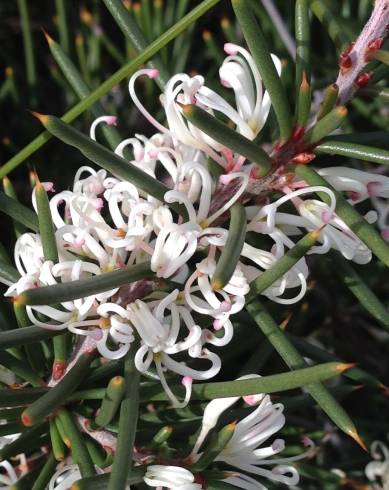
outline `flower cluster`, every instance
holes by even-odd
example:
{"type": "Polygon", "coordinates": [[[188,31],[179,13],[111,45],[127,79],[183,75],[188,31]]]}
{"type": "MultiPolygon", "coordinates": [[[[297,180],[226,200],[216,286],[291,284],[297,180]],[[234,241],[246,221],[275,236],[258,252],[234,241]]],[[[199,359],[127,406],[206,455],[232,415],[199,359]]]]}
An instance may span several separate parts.
{"type": "MultiPolygon", "coordinates": [[[[220,371],[221,361],[215,350],[229,343],[233,336],[232,315],[243,309],[251,283],[295,245],[294,238],[312,230],[321,229],[317,245],[310,250],[310,254],[323,254],[336,249],[347,259],[363,264],[371,260],[371,251],[335,213],[336,201],[334,193],[326,187],[308,185],[294,176],[276,173],[266,180],[266,193],[259,193],[262,183],[253,170],[253,163],[214,140],[187,121],[182,114],[180,104],[195,104],[214,116],[216,111],[231,121],[239,133],[252,140],[264,126],[270,110],[269,94],[263,89],[261,77],[249,52],[239,46],[229,43],[224,48],[228,55],[219,70],[221,85],[232,90],[235,100],[234,106],[206,85],[203,77],[178,74],[170,79],[161,98],[167,122],[165,127],[153,117],[142,104],[135,90],[136,80],[143,75],[154,79],[158,73],[155,69],[141,69],[129,81],[129,92],[136,106],[159,131],[150,138],[140,135],[126,139],[117,146],[115,153],[123,158],[126,147],[130,147],[133,154],[131,163],[170,188],[162,202],[126,181],[107,175],[106,171],[84,166],[75,175],[73,189],[60,192],[50,199],[50,205],[59,256],[58,264],[45,260],[40,234],[26,233],[18,238],[15,248],[15,263],[22,278],[10,286],[5,296],[16,296],[27,289],[88,278],[118,269],[148,262],[155,279],[141,280],[126,286],[55,305],[26,306],[27,315],[32,324],[48,329],[65,330],[91,339],[101,355],[109,359],[118,359],[125,355],[136,338],[140,343],[135,359],[136,368],[141,372],[159,378],[174,406],[184,406],[190,399],[192,381],[210,379],[220,371]],[[228,210],[238,201],[244,204],[248,233],[232,276],[224,287],[217,289],[212,281],[218,258],[228,239],[228,210]],[[185,400],[179,401],[170,389],[165,375],[167,371],[180,375],[186,390],[185,400]],[[209,165],[211,159],[220,166],[219,178],[215,178],[209,165]],[[179,216],[171,210],[171,205],[178,203],[186,212],[179,216]],[[330,204],[313,197],[316,192],[326,193],[330,204]]],[[[320,170],[320,174],[337,190],[345,192],[353,205],[371,197],[379,214],[378,224],[387,232],[383,224],[387,211],[383,200],[389,196],[389,179],[383,176],[345,168],[333,167],[320,170]]],[[[299,301],[305,295],[308,272],[307,261],[303,257],[284,276],[262,293],[276,303],[289,304],[299,301]]],[[[90,137],[95,140],[98,124],[116,125],[116,117],[102,116],[91,126],[90,137]]],[[[365,217],[370,222],[377,220],[377,212],[371,210],[365,217]]],[[[279,59],[272,55],[278,73],[282,69],[279,59]]],[[[46,182],[45,188],[52,191],[52,184],[46,182]]],[[[33,204],[36,210],[36,200],[33,192],[33,204]]]]}
{"type": "MultiPolygon", "coordinates": [[[[282,483],[289,486],[298,485],[299,475],[292,463],[314,455],[313,443],[307,439],[308,450],[296,456],[277,457],[285,448],[285,441],[279,438],[273,440],[268,446],[264,445],[281,430],[286,422],[283,413],[284,406],[280,403],[273,404],[269,395],[260,394],[244,397],[246,415],[240,420],[233,423],[233,435],[214,460],[215,464],[222,464],[223,471],[209,469],[205,477],[214,482],[224,482],[232,487],[250,490],[267,489],[260,481],[266,480],[282,483]]],[[[223,413],[239,401],[239,397],[230,397],[212,400],[205,408],[197,439],[190,454],[186,456],[182,449],[178,450],[180,458],[170,461],[168,455],[146,454],[141,457],[143,471],[138,478],[150,488],[173,490],[203,490],[207,488],[204,474],[193,466],[201,458],[203,451],[207,446],[210,433],[214,432],[223,413]]],[[[78,467],[73,464],[61,465],[51,479],[49,490],[65,490],[80,477],[78,467]]],[[[140,463],[135,460],[135,470],[140,463]]],[[[139,449],[139,457],[143,450],[139,449]]],[[[258,375],[248,375],[253,377],[258,375]]]]}

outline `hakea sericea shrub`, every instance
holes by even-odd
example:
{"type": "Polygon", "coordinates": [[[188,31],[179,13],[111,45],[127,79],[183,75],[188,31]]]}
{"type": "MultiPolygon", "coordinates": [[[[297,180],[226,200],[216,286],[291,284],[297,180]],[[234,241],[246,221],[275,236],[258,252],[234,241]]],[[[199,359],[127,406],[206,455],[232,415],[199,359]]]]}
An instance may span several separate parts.
{"type": "MultiPolygon", "coordinates": [[[[353,423],[330,392],[320,382],[353,367],[336,361],[310,368],[263,306],[261,296],[280,305],[293,305],[305,296],[309,271],[306,255],[334,254],[341,263],[368,264],[374,254],[388,266],[388,215],[389,178],[381,174],[343,166],[315,167],[317,152],[347,154],[378,163],[388,163],[386,151],[324,138],[345,123],[348,111],[344,105],[356,91],[366,85],[372,74],[363,71],[381,45],[386,32],[387,2],[377,1],[371,18],[354,45],[341,54],[339,80],[328,88],[318,113],[312,113],[307,48],[299,53],[296,113],[293,118],[280,79],[283,65],[277,56],[268,52],[247,1],[235,0],[233,4],[249,49],[230,42],[224,45],[226,57],[219,69],[220,84],[232,95],[229,100],[207,85],[206,77],[177,73],[168,80],[160,97],[165,117],[155,117],[146,108],[138,91],[139,77],[159,78],[157,68],[140,68],[129,80],[129,94],[134,104],[157,132],[151,138],[137,134],[117,144],[113,152],[97,141],[97,126],[116,126],[116,116],[99,116],[92,124],[89,137],[55,117],[34,113],[49,132],[102,168],[80,166],[71,189],[55,192],[53,182],[40,182],[36,173],[32,201],[35,214],[19,206],[17,217],[33,230],[19,236],[15,245],[15,268],[4,264],[1,280],[8,287],[4,295],[12,299],[16,317],[22,329],[0,334],[0,345],[5,348],[3,364],[34,388],[29,391],[6,389],[4,407],[24,407],[17,413],[26,429],[21,435],[8,433],[1,450],[4,485],[19,481],[10,459],[33,443],[39,461],[32,489],[127,488],[127,484],[181,490],[244,488],[257,489],[276,482],[295,487],[300,476],[293,462],[314,456],[316,449],[307,437],[297,455],[283,454],[286,441],[275,437],[285,424],[284,405],[271,400],[269,393],[303,386],[339,428],[364,446],[353,423]],[[246,310],[293,371],[268,377],[248,373],[231,382],[205,383],[223,370],[223,347],[234,342],[234,317],[246,310]],[[176,428],[162,425],[149,437],[137,422],[154,415],[153,403],[159,402],[178,411],[190,410],[193,400],[211,400],[190,427],[191,437],[184,447],[171,438],[176,428]],[[256,143],[273,109],[280,131],[269,152],[256,143]],[[45,368],[48,348],[54,357],[51,374],[45,368]],[[26,359],[19,357],[18,346],[26,342],[26,359]],[[244,408],[225,414],[239,399],[244,408]],[[355,209],[364,202],[364,217],[355,209]],[[87,400],[101,400],[99,408],[87,400]]],[[[296,7],[297,36],[308,35],[308,3],[300,0],[296,7]]],[[[377,298],[370,298],[370,312],[387,327],[389,318],[377,298]]]]}

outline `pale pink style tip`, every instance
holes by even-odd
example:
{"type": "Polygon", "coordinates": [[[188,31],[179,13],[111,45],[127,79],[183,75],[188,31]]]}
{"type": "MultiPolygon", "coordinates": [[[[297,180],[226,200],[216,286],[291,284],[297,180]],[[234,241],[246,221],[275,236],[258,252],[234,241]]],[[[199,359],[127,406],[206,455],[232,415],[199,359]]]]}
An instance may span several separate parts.
{"type": "Polygon", "coordinates": [[[52,182],[43,182],[42,185],[46,192],[55,192],[54,185],[54,183],[52,182]]]}
{"type": "Polygon", "coordinates": [[[100,341],[102,339],[103,335],[103,334],[102,330],[98,329],[89,330],[87,335],[92,338],[92,339],[96,341],[100,341]]]}
{"type": "Polygon", "coordinates": [[[98,198],[94,200],[93,204],[96,210],[99,210],[103,208],[104,207],[104,203],[103,199],[99,198],[98,198]]]}
{"type": "Polygon", "coordinates": [[[85,239],[76,239],[74,243],[75,246],[78,247],[82,247],[85,243],[85,239]]]}
{"type": "Polygon", "coordinates": [[[229,312],[231,310],[232,306],[231,302],[227,301],[222,301],[220,305],[220,308],[222,312],[229,312]]]}
{"type": "Polygon", "coordinates": [[[254,406],[258,404],[262,399],[263,395],[261,394],[253,394],[255,395],[250,395],[244,396],[242,397],[245,403],[249,405],[250,406],[254,406]]]}
{"type": "Polygon", "coordinates": [[[149,158],[154,159],[156,159],[158,155],[159,151],[155,149],[152,149],[148,151],[148,154],[149,158]]]}
{"type": "Polygon", "coordinates": [[[216,329],[216,331],[221,329],[222,328],[222,324],[221,320],[217,319],[213,321],[213,327],[215,331],[216,329]]]}
{"type": "Polygon", "coordinates": [[[303,436],[302,438],[302,442],[305,448],[306,447],[313,447],[315,445],[311,438],[310,438],[307,436],[303,436]]]}
{"type": "Polygon", "coordinates": [[[377,196],[378,193],[381,186],[382,186],[381,182],[374,181],[367,183],[367,189],[369,197],[373,197],[377,196]]]}
{"type": "Polygon", "coordinates": [[[224,46],[224,51],[229,55],[236,55],[238,51],[237,52],[237,47],[235,44],[231,43],[225,43],[224,46]]]}
{"type": "Polygon", "coordinates": [[[189,388],[191,387],[193,382],[193,378],[189,376],[184,376],[182,379],[181,383],[184,387],[189,388]]]}
{"type": "Polygon", "coordinates": [[[150,79],[154,79],[159,76],[159,70],[157,69],[152,69],[148,70],[147,74],[150,79]]]}
{"type": "Polygon", "coordinates": [[[117,124],[117,117],[115,116],[107,116],[106,121],[105,121],[108,125],[112,126],[110,125],[116,126],[117,124]]]}
{"type": "Polygon", "coordinates": [[[332,218],[332,213],[328,212],[329,211],[324,211],[323,213],[322,211],[321,217],[322,221],[326,224],[328,224],[332,218]]]}

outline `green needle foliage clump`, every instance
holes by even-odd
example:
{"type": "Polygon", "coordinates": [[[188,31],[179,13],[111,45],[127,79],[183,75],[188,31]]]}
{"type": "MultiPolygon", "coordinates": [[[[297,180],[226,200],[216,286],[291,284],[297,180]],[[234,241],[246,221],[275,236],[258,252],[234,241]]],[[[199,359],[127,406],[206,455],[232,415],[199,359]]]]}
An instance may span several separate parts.
{"type": "Polygon", "coordinates": [[[389,484],[387,461],[376,462],[379,448],[387,459],[387,404],[389,220],[387,44],[389,1],[252,0],[159,0],[87,2],[83,5],[57,0],[44,13],[33,3],[21,0],[4,8],[5,18],[17,19],[23,56],[9,44],[6,25],[0,33],[6,70],[0,93],[7,125],[1,137],[6,156],[1,165],[0,211],[2,216],[0,247],[0,480],[7,488],[116,490],[157,488],[180,490],[280,488],[329,489],[389,484]]]}

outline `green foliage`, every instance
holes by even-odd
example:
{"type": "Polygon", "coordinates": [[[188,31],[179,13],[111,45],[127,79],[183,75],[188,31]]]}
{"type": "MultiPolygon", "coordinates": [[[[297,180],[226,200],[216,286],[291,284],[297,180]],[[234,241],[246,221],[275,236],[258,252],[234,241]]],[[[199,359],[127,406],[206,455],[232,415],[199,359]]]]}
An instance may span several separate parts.
{"type": "MultiPolygon", "coordinates": [[[[218,4],[219,0],[122,2],[118,0],[90,1],[79,11],[64,0],[53,1],[48,13],[40,13],[35,3],[19,0],[15,6],[0,7],[10,19],[18,17],[17,30],[24,49],[22,59],[4,38],[5,77],[0,88],[0,98],[8,124],[2,130],[2,146],[7,156],[0,169],[4,192],[0,192],[0,213],[5,217],[0,246],[0,277],[6,285],[16,282],[21,276],[12,264],[10,234],[40,233],[45,260],[58,261],[57,239],[45,187],[34,178],[37,215],[27,207],[26,179],[19,165],[37,165],[45,180],[60,176],[60,188],[70,187],[73,170],[88,160],[162,202],[169,187],[113,152],[128,128],[101,126],[101,133],[110,149],[84,135],[91,119],[108,113],[127,120],[135,132],[144,132],[135,109],[122,102],[128,91],[123,82],[144,64],[159,71],[156,81],[161,91],[173,73],[206,69],[210,87],[215,85],[224,41],[247,43],[270,97],[273,110],[262,132],[252,142],[236,131],[234,125],[191,104],[181,107],[186,120],[222,145],[246,157],[253,165],[253,176],[269,186],[263,194],[253,192],[246,201],[262,205],[287,186],[289,176],[335,191],[337,214],[376,257],[365,269],[351,267],[340,253],[333,253],[330,260],[308,257],[313,272],[303,304],[280,305],[257,299],[313,250],[322,229],[310,232],[252,283],[245,309],[234,317],[235,343],[222,350],[223,369],[217,382],[194,383],[190,406],[173,411],[154,371],[147,371],[147,382],[135,368],[136,338],[124,360],[112,360],[103,365],[88,353],[80,356],[58,383],[51,384],[50,367],[59,361],[64,369],[79,346],[59,329],[46,330],[31,325],[28,306],[54,305],[142,282],[153,282],[152,298],[158,298],[159,290],[170,291],[182,285],[155,277],[149,262],[106,272],[91,278],[28,289],[14,299],[14,315],[5,300],[0,315],[0,365],[15,375],[15,385],[0,387],[2,436],[21,431],[20,437],[0,448],[1,459],[13,458],[24,451],[29,456],[44,445],[51,448],[28,475],[22,476],[12,488],[44,489],[68,451],[83,477],[71,489],[118,490],[141,487],[146,465],[132,467],[134,448],[157,454],[161,461],[177,461],[204,475],[210,469],[208,488],[235,488],[217,478],[214,460],[234,435],[233,419],[221,420],[196,464],[184,458],[189,454],[188,443],[198,429],[206,400],[290,391],[282,400],[292,420],[284,435],[296,444],[297,436],[308,435],[318,442],[318,459],[298,464],[304,489],[337,488],[340,478],[331,471],[335,466],[345,472],[350,485],[363,485],[362,469],[368,461],[337,429],[364,447],[360,432],[368,443],[389,433],[387,397],[388,339],[388,283],[389,247],[374,224],[363,218],[365,209],[350,204],[347,193],[336,191],[312,166],[337,165],[385,173],[389,162],[388,123],[383,103],[389,98],[386,83],[388,53],[386,44],[367,59],[366,71],[373,70],[367,86],[356,92],[346,106],[339,104],[339,88],[335,83],[339,65],[334,52],[347,64],[345,49],[362,29],[371,11],[370,2],[308,0],[276,1],[286,30],[294,30],[296,57],[293,61],[284,37],[260,2],[232,0],[231,5],[218,4]],[[36,137],[36,125],[24,112],[26,108],[64,115],[60,118],[36,114],[46,129],[36,137]],[[116,437],[116,451],[97,438],[92,443],[93,431],[116,437]],[[283,73],[278,77],[270,52],[282,57],[283,73]],[[37,28],[43,24],[58,42],[46,34],[48,48],[37,28]],[[260,373],[260,378],[231,381],[241,374],[260,373]],[[96,475],[96,468],[113,465],[110,474],[96,475]],[[286,175],[280,186],[275,179],[286,175]]],[[[227,285],[236,268],[245,242],[250,242],[244,205],[236,203],[230,210],[227,242],[218,259],[211,286],[216,291],[227,285]]],[[[141,81],[147,107],[159,112],[158,92],[149,80],[141,81]]],[[[167,204],[182,221],[189,219],[183,204],[167,204]]],[[[172,393],[179,398],[186,396],[184,387],[172,383],[172,393]]],[[[318,191],[318,198],[329,204],[328,194],[318,191]]],[[[227,416],[246,414],[248,410],[239,408],[227,416]]]]}

